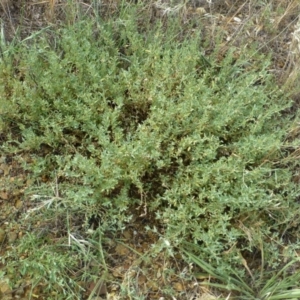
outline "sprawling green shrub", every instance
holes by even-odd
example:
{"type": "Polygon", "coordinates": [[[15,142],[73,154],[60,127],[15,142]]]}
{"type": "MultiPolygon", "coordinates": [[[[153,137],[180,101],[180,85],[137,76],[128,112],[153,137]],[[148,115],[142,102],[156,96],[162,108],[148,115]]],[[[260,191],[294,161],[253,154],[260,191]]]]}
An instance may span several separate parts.
{"type": "MultiPolygon", "coordinates": [[[[64,206],[70,211],[84,211],[88,215],[98,213],[104,230],[120,229],[125,226],[138,207],[142,208],[143,218],[157,217],[158,231],[173,245],[179,245],[183,241],[190,241],[202,246],[204,258],[219,260],[225,251],[237,253],[232,249],[251,250],[264,244],[279,241],[288,230],[297,209],[295,198],[298,192],[291,180],[291,172],[283,160],[286,154],[282,150],[290,121],[282,112],[290,105],[289,100],[275,85],[271,75],[267,71],[267,58],[253,66],[243,57],[230,52],[220,63],[215,59],[202,57],[200,38],[195,31],[180,42],[176,39],[177,33],[171,25],[168,30],[156,24],[148,33],[142,30],[133,16],[122,15],[110,21],[95,23],[83,21],[71,27],[30,40],[30,45],[21,44],[10,59],[13,65],[2,59],[0,68],[1,88],[0,106],[1,118],[1,130],[6,132],[4,149],[8,151],[32,153],[33,162],[27,166],[37,180],[41,176],[56,177],[60,183],[60,194],[64,206]]],[[[269,246],[271,256],[274,248],[269,246]]]]}

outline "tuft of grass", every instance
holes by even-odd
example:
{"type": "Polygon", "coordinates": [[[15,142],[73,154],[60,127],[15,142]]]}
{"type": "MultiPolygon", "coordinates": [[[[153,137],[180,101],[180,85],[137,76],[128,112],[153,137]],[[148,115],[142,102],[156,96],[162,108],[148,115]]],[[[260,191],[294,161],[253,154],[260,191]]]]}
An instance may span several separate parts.
{"type": "Polygon", "coordinates": [[[300,280],[300,273],[297,269],[299,268],[299,259],[294,259],[279,270],[270,272],[266,272],[262,269],[258,278],[253,277],[251,281],[248,276],[243,276],[248,279],[245,279],[237,272],[233,268],[221,269],[215,268],[204,260],[187,250],[183,249],[183,251],[191,262],[202,269],[203,271],[207,273],[206,277],[211,279],[200,282],[201,285],[208,286],[220,290],[226,290],[231,294],[230,299],[260,299],[273,300],[296,299],[300,298],[300,288],[299,284],[300,280]]]}

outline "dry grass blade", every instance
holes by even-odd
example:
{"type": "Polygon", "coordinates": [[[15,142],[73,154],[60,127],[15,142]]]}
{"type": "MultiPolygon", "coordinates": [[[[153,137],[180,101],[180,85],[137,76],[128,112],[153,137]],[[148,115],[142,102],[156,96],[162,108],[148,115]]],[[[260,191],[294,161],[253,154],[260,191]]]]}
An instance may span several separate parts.
{"type": "Polygon", "coordinates": [[[284,13],[277,17],[276,21],[275,22],[276,28],[278,28],[281,22],[289,16],[295,12],[295,10],[299,9],[299,1],[297,0],[293,0],[292,2],[288,3],[288,4],[284,12],[284,13]]]}
{"type": "Polygon", "coordinates": [[[49,0],[49,15],[51,19],[52,19],[54,15],[55,3],[56,5],[56,0],[49,0]]]}
{"type": "Polygon", "coordinates": [[[295,25],[295,29],[292,34],[292,42],[291,42],[289,55],[286,63],[287,67],[286,74],[288,74],[284,76],[288,76],[285,83],[289,87],[293,86],[298,77],[299,80],[300,62],[300,19],[299,17],[297,24],[295,25]]]}

